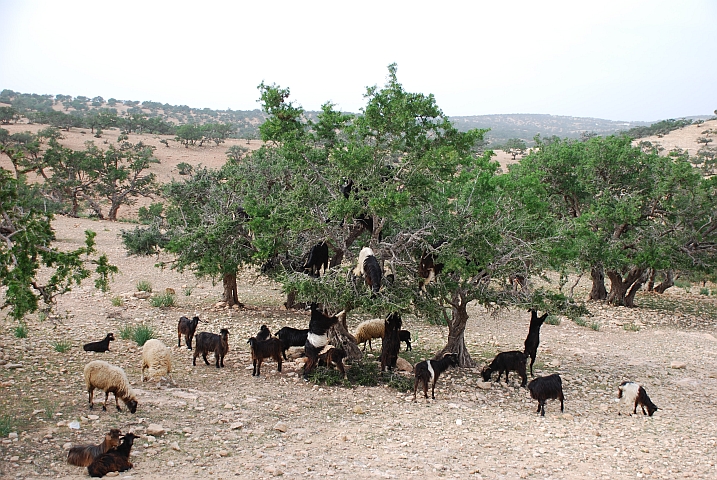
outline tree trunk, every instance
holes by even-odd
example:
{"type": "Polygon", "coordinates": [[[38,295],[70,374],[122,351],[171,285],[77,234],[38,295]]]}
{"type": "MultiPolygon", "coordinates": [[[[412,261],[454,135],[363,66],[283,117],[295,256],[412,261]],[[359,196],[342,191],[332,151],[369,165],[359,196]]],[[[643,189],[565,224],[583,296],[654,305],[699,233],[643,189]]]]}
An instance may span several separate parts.
{"type": "Polygon", "coordinates": [[[604,279],[604,273],[602,265],[597,265],[592,267],[591,272],[592,284],[592,288],[588,300],[605,300],[607,297],[607,291],[605,287],[604,279]]]}
{"type": "Polygon", "coordinates": [[[112,202],[111,206],[108,212],[108,220],[111,221],[116,221],[117,219],[117,214],[119,209],[121,205],[121,203],[117,202],[118,203],[112,202]]]}
{"type": "Polygon", "coordinates": [[[666,273],[666,278],[658,286],[654,288],[654,292],[662,294],[670,287],[674,286],[674,282],[676,278],[672,269],[668,269],[666,273]]]}
{"type": "Polygon", "coordinates": [[[433,358],[442,358],[445,353],[458,353],[459,367],[474,367],[475,363],[472,359],[465,344],[464,334],[468,319],[467,308],[467,302],[464,297],[463,292],[458,291],[453,294],[452,309],[452,316],[448,323],[449,331],[447,345],[433,358]]]}
{"type": "Polygon", "coordinates": [[[338,320],[340,321],[329,330],[329,343],[335,346],[343,349],[346,354],[345,360],[350,363],[362,359],[363,354],[356,342],[356,339],[348,330],[346,322],[346,316],[345,314],[338,320]]]}
{"type": "Polygon", "coordinates": [[[607,274],[611,284],[611,289],[607,299],[610,304],[629,307],[634,307],[634,296],[644,283],[646,279],[646,269],[635,267],[629,271],[625,280],[620,273],[616,271],[608,271],[607,274]]]}
{"type": "Polygon", "coordinates": [[[654,291],[654,285],[657,272],[656,269],[652,268],[654,269],[650,269],[649,280],[648,278],[647,286],[646,288],[648,292],[650,292],[654,291]]]}
{"type": "Polygon", "coordinates": [[[228,306],[239,305],[239,307],[243,307],[244,305],[238,301],[237,287],[236,274],[224,274],[223,279],[223,301],[227,303],[228,306]]]}

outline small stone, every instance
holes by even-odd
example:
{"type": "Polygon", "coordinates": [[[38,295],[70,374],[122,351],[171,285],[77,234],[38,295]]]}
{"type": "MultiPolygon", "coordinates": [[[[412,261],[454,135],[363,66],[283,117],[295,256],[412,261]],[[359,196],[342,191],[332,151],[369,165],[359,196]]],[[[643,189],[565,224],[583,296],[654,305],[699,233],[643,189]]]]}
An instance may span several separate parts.
{"type": "Polygon", "coordinates": [[[492,387],[492,382],[478,382],[477,385],[478,388],[484,390],[490,390],[492,387]]]}
{"type": "Polygon", "coordinates": [[[228,403],[226,404],[225,404],[223,408],[226,409],[230,410],[234,408],[234,406],[232,404],[228,403]]]}
{"type": "Polygon", "coordinates": [[[243,423],[239,422],[235,422],[231,424],[230,427],[231,430],[235,430],[243,428],[243,423]]]}
{"type": "Polygon", "coordinates": [[[182,430],[182,432],[191,434],[193,431],[191,427],[184,427],[182,430]]]}
{"type": "Polygon", "coordinates": [[[10,461],[15,462],[19,461],[19,456],[12,456],[11,458],[10,456],[10,461]]]}
{"type": "Polygon", "coordinates": [[[224,450],[220,450],[218,453],[220,457],[224,457],[228,456],[228,451],[224,450]]]}
{"type": "Polygon", "coordinates": [[[457,419],[455,422],[457,426],[461,426],[463,423],[464,422],[460,419],[457,419]]]}
{"type": "Polygon", "coordinates": [[[180,448],[178,442],[175,441],[170,444],[170,447],[171,449],[176,451],[180,451],[180,448]]]}
{"type": "Polygon", "coordinates": [[[71,442],[68,442],[63,444],[63,449],[68,450],[73,447],[71,442]]]}
{"type": "Polygon", "coordinates": [[[652,472],[650,468],[649,467],[645,467],[642,469],[642,473],[646,475],[648,475],[652,472]]]}
{"type": "Polygon", "coordinates": [[[175,465],[173,461],[168,461],[167,464],[168,467],[174,467],[174,465],[175,465]]]}
{"type": "Polygon", "coordinates": [[[162,436],[165,432],[166,431],[161,425],[157,424],[151,424],[147,427],[146,434],[152,436],[162,436]]]}
{"type": "Polygon", "coordinates": [[[360,415],[365,414],[365,411],[361,406],[357,405],[353,408],[353,413],[356,414],[360,415]]]}
{"type": "Polygon", "coordinates": [[[677,361],[672,361],[671,364],[671,368],[674,369],[684,369],[686,368],[686,364],[685,362],[677,361]]]}
{"type": "Polygon", "coordinates": [[[565,420],[573,420],[574,418],[572,414],[566,413],[567,414],[563,414],[562,417],[565,420]]]}
{"type": "Polygon", "coordinates": [[[283,422],[279,422],[274,425],[273,429],[281,432],[284,433],[287,431],[287,425],[283,422]]]}
{"type": "Polygon", "coordinates": [[[119,476],[119,472],[115,471],[113,472],[109,472],[105,475],[108,477],[115,477],[119,476]]]}
{"type": "Polygon", "coordinates": [[[99,416],[97,415],[92,415],[92,414],[87,416],[88,419],[94,421],[99,419],[99,416]]]}
{"type": "Polygon", "coordinates": [[[18,437],[18,433],[16,432],[11,432],[8,434],[8,438],[13,439],[19,438],[18,437]]]}

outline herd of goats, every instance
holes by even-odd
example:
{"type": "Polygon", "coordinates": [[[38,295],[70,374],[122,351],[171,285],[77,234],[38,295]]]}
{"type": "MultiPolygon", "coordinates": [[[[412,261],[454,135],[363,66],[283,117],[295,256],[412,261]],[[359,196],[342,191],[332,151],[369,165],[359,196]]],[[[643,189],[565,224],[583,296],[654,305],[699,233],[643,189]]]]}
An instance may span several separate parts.
{"type": "MultiPolygon", "coordinates": [[[[290,347],[303,347],[305,360],[302,377],[306,380],[318,365],[335,366],[347,378],[343,360],[346,354],[342,347],[329,343],[329,330],[341,320],[345,324],[345,310],[330,317],[315,304],[310,304],[311,314],[308,329],[282,327],[274,336],[266,325],[262,325],[260,331],[248,340],[253,365],[252,376],[259,376],[262,362],[267,359],[275,360],[279,373],[290,347]]],[[[545,404],[548,399],[560,400],[561,412],[565,410],[561,376],[557,374],[535,377],[532,373],[539,344],[540,329],[549,313],[538,316],[537,310],[531,310],[531,320],[523,351],[508,351],[499,353],[481,372],[483,382],[489,382],[496,371],[499,383],[504,372],[507,384],[510,372],[515,372],[521,377],[521,387],[527,387],[532,398],[538,402],[537,414],[545,415],[545,404]],[[532,380],[527,383],[527,361],[529,357],[532,380]]],[[[132,445],[137,436],[132,433],[122,435],[119,429],[111,429],[99,445],[77,445],[70,449],[67,460],[69,464],[86,467],[91,477],[101,477],[111,472],[120,472],[133,468],[129,458],[132,445]]],[[[380,361],[381,371],[396,369],[402,341],[406,343],[406,350],[412,349],[410,332],[402,329],[402,320],[399,313],[391,313],[384,319],[368,320],[359,324],[353,336],[357,344],[370,344],[371,339],[382,339],[380,361]]],[[[117,410],[121,411],[119,400],[123,401],[131,413],[135,413],[138,405],[137,398],[123,369],[102,360],[93,360],[84,367],[84,375],[88,394],[89,408],[93,409],[93,391],[98,388],[106,393],[102,409],[106,410],[109,394],[113,392],[117,410]]],[[[192,364],[196,367],[196,359],[201,355],[206,365],[210,365],[206,355],[213,353],[216,368],[224,367],[224,359],[229,350],[228,329],[222,328],[219,334],[201,332],[194,336],[200,320],[196,315],[192,319],[182,316],[179,321],[177,331],[179,348],[183,337],[189,350],[194,346],[192,364]]],[[[422,385],[424,397],[428,402],[428,386],[431,385],[431,398],[435,400],[435,385],[441,373],[459,364],[457,353],[447,353],[440,358],[421,361],[412,368],[415,376],[413,398],[415,402],[418,389],[422,385]]],[[[151,339],[144,344],[142,352],[141,373],[142,381],[160,376],[171,378],[171,350],[159,340],[151,339]]],[[[636,414],[639,404],[644,415],[652,416],[657,409],[642,386],[634,382],[624,381],[618,388],[618,398],[636,414]]],[[[363,248],[354,274],[365,278],[367,285],[375,292],[380,282],[380,271],[377,279],[374,272],[379,266],[370,248],[363,248]]],[[[83,345],[84,351],[107,352],[114,337],[110,332],[103,340],[83,345]]],[[[426,279],[435,277],[437,266],[430,262],[430,266],[422,262],[426,279]]]]}

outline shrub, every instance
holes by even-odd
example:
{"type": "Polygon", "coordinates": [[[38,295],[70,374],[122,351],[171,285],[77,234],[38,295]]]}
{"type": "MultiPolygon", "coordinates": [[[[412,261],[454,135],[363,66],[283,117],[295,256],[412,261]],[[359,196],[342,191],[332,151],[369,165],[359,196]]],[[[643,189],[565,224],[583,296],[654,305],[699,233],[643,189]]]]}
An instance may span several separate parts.
{"type": "Polygon", "coordinates": [[[116,307],[120,307],[124,305],[124,301],[122,297],[118,296],[114,296],[111,300],[112,305],[116,307]]]}
{"type": "Polygon", "coordinates": [[[557,316],[553,315],[549,315],[545,320],[545,323],[551,325],[560,325],[561,323],[561,319],[557,316]]]}
{"type": "Polygon", "coordinates": [[[599,331],[601,326],[600,327],[600,323],[596,321],[594,321],[590,324],[590,328],[594,330],[595,331],[599,331]]]}
{"type": "Polygon", "coordinates": [[[574,322],[579,326],[583,327],[587,325],[587,321],[582,317],[578,317],[574,319],[574,322]]]}
{"type": "Polygon", "coordinates": [[[7,437],[9,433],[13,432],[14,424],[13,418],[9,415],[5,414],[0,416],[0,437],[7,437]]]}
{"type": "Polygon", "coordinates": [[[54,350],[60,353],[64,353],[70,349],[72,345],[70,341],[66,340],[62,340],[58,341],[55,341],[51,342],[52,347],[53,345],[54,350]]]}
{"type": "Polygon", "coordinates": [[[147,325],[142,324],[134,327],[132,334],[132,339],[136,342],[138,346],[143,346],[147,341],[157,337],[152,327],[147,325]]]}
{"type": "Polygon", "coordinates": [[[152,286],[150,282],[145,280],[141,280],[137,283],[136,287],[138,291],[141,291],[151,293],[152,291],[152,286]]]}
{"type": "Polygon", "coordinates": [[[189,164],[185,162],[182,162],[177,165],[179,175],[187,175],[191,174],[193,169],[192,165],[189,164]]]}
{"type": "Polygon", "coordinates": [[[629,331],[636,332],[640,330],[640,327],[637,325],[633,323],[628,323],[630,324],[624,324],[623,327],[624,330],[629,331]]]}
{"type": "Polygon", "coordinates": [[[184,295],[187,296],[191,296],[192,290],[194,290],[190,287],[188,287],[184,289],[184,295]]]}
{"type": "Polygon", "coordinates": [[[170,307],[174,306],[175,302],[175,296],[170,293],[165,293],[163,294],[156,295],[150,298],[150,304],[154,307],[159,307],[161,308],[166,307],[170,307]]]}
{"type": "Polygon", "coordinates": [[[711,293],[710,292],[709,288],[703,287],[704,288],[700,288],[700,294],[703,295],[707,296],[711,293]]]}
{"type": "Polygon", "coordinates": [[[340,372],[335,369],[329,369],[325,367],[317,367],[309,376],[309,381],[316,384],[323,384],[327,386],[341,385],[344,386],[359,385],[364,386],[374,386],[382,384],[402,392],[408,392],[413,390],[413,377],[391,372],[380,372],[378,363],[374,361],[362,360],[350,365],[347,369],[347,380],[344,380],[340,372]]]}
{"type": "Polygon", "coordinates": [[[26,324],[22,323],[21,322],[18,326],[14,327],[13,332],[14,336],[18,338],[27,338],[29,331],[29,330],[26,324]]]}
{"type": "Polygon", "coordinates": [[[131,339],[133,336],[134,331],[134,327],[130,325],[126,325],[126,326],[120,328],[119,333],[120,337],[125,340],[131,339]]]}

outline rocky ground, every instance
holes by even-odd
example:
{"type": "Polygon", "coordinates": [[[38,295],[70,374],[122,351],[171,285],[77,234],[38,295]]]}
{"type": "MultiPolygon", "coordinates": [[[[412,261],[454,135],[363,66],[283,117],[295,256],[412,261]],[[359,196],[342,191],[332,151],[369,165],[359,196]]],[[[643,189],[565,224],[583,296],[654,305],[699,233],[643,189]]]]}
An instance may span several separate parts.
{"type": "MultiPolygon", "coordinates": [[[[154,268],[155,259],[126,258],[117,235],[123,224],[60,218],[55,222],[59,243],[80,243],[84,229],[95,229],[99,246],[121,270],[109,294],[94,292],[90,283],[59,300],[54,318],[28,320],[29,336],[20,340],[13,335],[15,325],[5,319],[0,336],[0,427],[8,430],[0,444],[0,475],[4,478],[87,477],[86,469],[64,463],[69,445],[97,442],[112,427],[141,434],[132,452],[133,469],[119,476],[123,478],[267,478],[277,476],[289,478],[613,478],[617,476],[653,478],[717,478],[717,297],[700,295],[700,287],[670,289],[666,295],[638,294],[636,310],[589,304],[594,315],[582,326],[564,318],[559,325],[543,325],[535,374],[560,373],[564,382],[565,412],[561,414],[557,403],[549,400],[544,419],[535,414],[536,403],[511,375],[511,385],[482,383],[478,368],[450,370],[440,377],[435,402],[412,401],[412,394],[387,387],[331,387],[308,384],[300,379],[298,363],[287,362],[280,374],[272,361],[264,364],[261,378],[252,377],[247,339],[266,323],[273,332],[285,325],[301,327],[309,320],[305,313],[282,310],[283,296],[277,287],[247,272],[241,277],[240,298],[249,307],[240,311],[216,307],[221,288],[187,274],[154,268]],[[124,367],[140,400],[137,413],[88,410],[82,368],[92,359],[102,359],[124,367]],[[191,367],[191,351],[176,346],[176,324],[179,316],[196,314],[208,322],[198,329],[216,332],[224,326],[230,330],[230,349],[224,370],[202,364],[191,367]],[[174,383],[140,382],[140,347],[119,337],[120,328],[141,323],[151,325],[172,349],[174,383]],[[617,387],[623,379],[640,382],[660,409],[654,417],[632,416],[616,402],[617,387]],[[177,306],[161,310],[134,296],[139,280],[151,282],[154,292],[175,289],[177,306]],[[84,353],[82,343],[103,338],[111,330],[117,338],[107,354],[84,353]],[[54,345],[65,340],[72,348],[58,353],[54,345]],[[73,421],[79,422],[79,429],[69,428],[73,421]]],[[[472,356],[480,366],[499,351],[522,349],[530,317],[523,311],[491,313],[476,305],[468,309],[471,316],[466,336],[472,356]]],[[[412,332],[414,351],[401,354],[412,363],[430,356],[444,345],[447,329],[406,317],[403,324],[412,332]]],[[[355,326],[362,318],[348,316],[349,325],[355,326]]]]}

